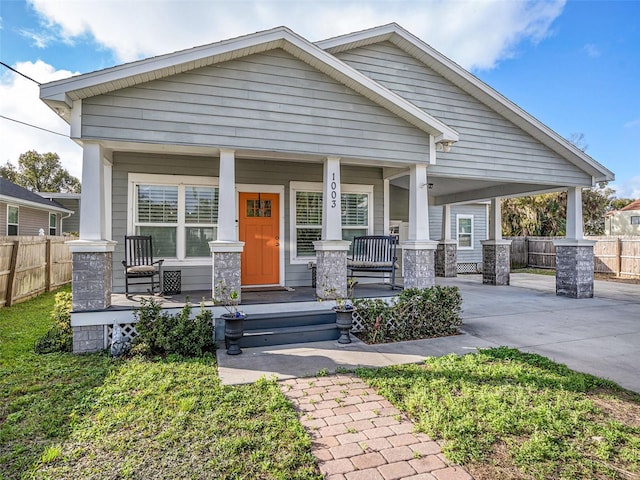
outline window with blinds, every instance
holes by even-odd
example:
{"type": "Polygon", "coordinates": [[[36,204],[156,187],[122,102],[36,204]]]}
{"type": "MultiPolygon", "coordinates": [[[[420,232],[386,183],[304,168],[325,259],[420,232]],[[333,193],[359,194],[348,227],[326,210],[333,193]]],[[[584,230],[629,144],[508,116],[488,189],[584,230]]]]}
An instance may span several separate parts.
{"type": "Polygon", "coordinates": [[[161,258],[173,258],[208,257],[210,253],[208,242],[215,240],[217,236],[218,206],[218,187],[179,185],[159,185],[137,184],[135,188],[135,215],[134,226],[137,234],[151,235],[153,239],[154,256],[161,258]]]}
{"type": "MultiPolygon", "coordinates": [[[[322,205],[323,195],[321,191],[292,190],[292,194],[295,193],[295,238],[292,247],[292,258],[301,260],[314,258],[316,254],[313,242],[321,239],[322,227],[322,205]]],[[[342,239],[351,241],[355,236],[368,235],[370,228],[370,193],[362,193],[342,192],[341,197],[342,239]]]]}
{"type": "Polygon", "coordinates": [[[298,257],[315,257],[315,252],[313,242],[321,239],[322,217],[322,192],[296,192],[296,223],[296,251],[298,257]]]}
{"type": "Polygon", "coordinates": [[[218,221],[218,188],[187,186],[185,189],[185,217],[186,239],[186,257],[203,257],[211,255],[208,242],[217,239],[217,230],[216,225],[218,221]]]}

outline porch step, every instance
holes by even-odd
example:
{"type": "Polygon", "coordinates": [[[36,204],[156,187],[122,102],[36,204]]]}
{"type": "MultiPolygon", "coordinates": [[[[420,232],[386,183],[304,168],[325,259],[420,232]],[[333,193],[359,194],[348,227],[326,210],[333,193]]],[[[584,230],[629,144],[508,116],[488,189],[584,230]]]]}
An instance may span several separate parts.
{"type": "Polygon", "coordinates": [[[261,346],[270,346],[331,340],[336,340],[340,336],[335,324],[336,316],[333,312],[305,311],[301,312],[289,312],[251,315],[245,320],[244,335],[239,343],[241,347],[247,348],[261,346]]]}

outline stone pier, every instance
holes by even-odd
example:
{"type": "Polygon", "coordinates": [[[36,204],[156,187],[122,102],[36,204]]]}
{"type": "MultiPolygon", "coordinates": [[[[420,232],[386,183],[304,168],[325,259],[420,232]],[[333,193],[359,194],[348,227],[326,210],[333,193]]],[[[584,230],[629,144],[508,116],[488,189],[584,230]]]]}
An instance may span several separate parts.
{"type": "Polygon", "coordinates": [[[492,285],[510,285],[510,250],[511,240],[487,240],[482,242],[483,250],[483,284],[492,285]]]}
{"type": "Polygon", "coordinates": [[[445,241],[440,241],[437,246],[435,257],[435,275],[438,277],[444,277],[449,278],[457,276],[457,242],[454,240],[447,240],[445,241]]]}
{"type": "Polygon", "coordinates": [[[433,241],[406,241],[401,243],[403,259],[403,266],[404,288],[427,288],[435,285],[435,253],[437,242],[433,241]]]}
{"type": "Polygon", "coordinates": [[[558,240],[554,242],[556,249],[556,294],[559,296],[564,296],[572,298],[593,298],[594,274],[594,260],[593,247],[595,242],[591,241],[581,240],[580,241],[567,239],[568,240],[558,240]]]}

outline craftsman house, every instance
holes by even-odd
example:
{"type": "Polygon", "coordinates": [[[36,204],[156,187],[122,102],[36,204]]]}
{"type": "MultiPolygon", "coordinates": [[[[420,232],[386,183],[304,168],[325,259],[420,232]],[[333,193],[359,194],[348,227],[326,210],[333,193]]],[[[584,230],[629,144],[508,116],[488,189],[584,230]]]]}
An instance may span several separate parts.
{"type": "Polygon", "coordinates": [[[165,267],[181,270],[183,290],[211,289],[220,279],[232,287],[310,284],[309,262],[316,264],[318,279],[342,296],[346,290],[346,259],[353,236],[388,233],[395,219],[406,221],[406,235],[401,241],[404,286],[426,287],[432,284],[439,265],[458,261],[456,254],[474,245],[474,214],[465,217],[458,204],[490,202],[488,228],[483,227],[483,273],[486,283],[509,284],[509,244],[500,233],[500,197],[568,190],[567,240],[558,245],[558,294],[582,297],[592,293],[592,280],[583,281],[592,245],[582,239],[581,188],[614,178],[611,172],[480,80],[395,23],[314,43],[283,27],[126,64],[42,85],[40,98],[70,124],[70,136],[83,147],[82,204],[79,240],[70,244],[74,255],[73,312],[109,308],[111,292],[124,292],[124,235],[149,234],[165,267]]]}

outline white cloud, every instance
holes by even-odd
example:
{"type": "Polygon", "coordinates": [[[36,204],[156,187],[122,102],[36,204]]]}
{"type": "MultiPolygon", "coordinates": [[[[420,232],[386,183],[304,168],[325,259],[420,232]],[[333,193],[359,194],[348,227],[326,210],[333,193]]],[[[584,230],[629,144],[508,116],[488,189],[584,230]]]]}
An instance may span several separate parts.
{"type": "Polygon", "coordinates": [[[624,124],[624,127],[627,128],[635,128],[640,127],[640,118],[628,122],[624,124]]]}
{"type": "MultiPolygon", "coordinates": [[[[62,163],[74,176],[81,177],[81,148],[70,139],[21,124],[0,118],[0,136],[3,140],[0,144],[0,163],[4,165],[8,160],[16,166],[19,155],[29,150],[35,150],[41,153],[54,152],[59,155],[62,163]]],[[[12,72],[8,72],[0,76],[0,98],[2,98],[2,115],[13,119],[67,135],[69,134],[69,125],[39,100],[39,89],[36,84],[12,72]]],[[[23,62],[12,66],[17,70],[40,82],[47,82],[71,76],[72,72],[61,70],[55,70],[52,66],[40,61],[34,62],[23,62]]]]}
{"type": "Polygon", "coordinates": [[[328,0],[214,1],[139,1],[126,3],[115,0],[96,2],[79,1],[30,0],[43,19],[44,26],[67,41],[86,34],[93,36],[98,43],[111,50],[123,62],[209,43],[283,25],[314,41],[391,22],[397,22],[466,68],[492,68],[500,60],[514,55],[520,42],[527,40],[537,42],[549,35],[551,24],[562,12],[566,0],[514,2],[501,0],[465,1],[382,0],[367,2],[353,0],[335,1],[328,0]]]}
{"type": "Polygon", "coordinates": [[[601,55],[601,51],[600,50],[596,45],[592,44],[586,44],[583,48],[583,49],[587,54],[590,57],[595,58],[600,56],[601,55]]]}
{"type": "Polygon", "coordinates": [[[621,183],[613,183],[608,186],[616,191],[615,196],[619,198],[625,198],[640,199],[640,176],[635,176],[626,180],[621,183]]]}

